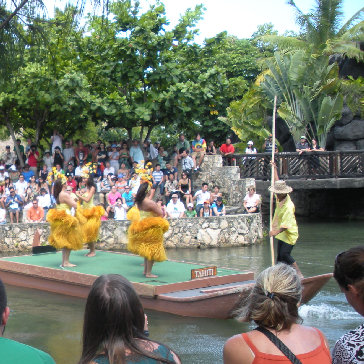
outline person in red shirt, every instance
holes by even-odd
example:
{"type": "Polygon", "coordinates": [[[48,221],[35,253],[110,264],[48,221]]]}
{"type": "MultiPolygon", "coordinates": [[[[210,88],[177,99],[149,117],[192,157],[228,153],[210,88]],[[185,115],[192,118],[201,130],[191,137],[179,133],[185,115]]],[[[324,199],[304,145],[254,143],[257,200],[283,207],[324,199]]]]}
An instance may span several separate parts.
{"type": "Polygon", "coordinates": [[[39,158],[39,152],[36,150],[37,148],[35,144],[32,144],[27,154],[28,163],[27,163],[30,167],[29,169],[33,171],[35,176],[39,175],[38,174],[37,169],[37,165],[39,158]]]}
{"type": "Polygon", "coordinates": [[[72,189],[73,194],[74,193],[76,192],[77,184],[76,180],[75,180],[73,175],[71,173],[67,172],[66,173],[67,181],[66,183],[68,187],[69,185],[72,189]]]}
{"type": "Polygon", "coordinates": [[[222,156],[224,164],[227,165],[231,166],[233,161],[233,157],[232,155],[234,154],[235,150],[234,146],[231,143],[231,139],[229,138],[226,139],[226,144],[222,144],[220,148],[220,152],[222,156]]]}

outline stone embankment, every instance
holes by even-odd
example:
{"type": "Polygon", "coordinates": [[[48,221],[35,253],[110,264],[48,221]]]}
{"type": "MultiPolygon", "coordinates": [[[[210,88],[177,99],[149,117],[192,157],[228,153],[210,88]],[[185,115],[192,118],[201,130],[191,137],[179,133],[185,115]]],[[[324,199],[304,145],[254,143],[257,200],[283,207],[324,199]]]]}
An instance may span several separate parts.
{"type": "MultiPolygon", "coordinates": [[[[232,215],[221,217],[193,218],[170,219],[170,229],[165,235],[165,244],[166,248],[210,248],[236,246],[241,246],[257,243],[262,237],[262,222],[260,214],[253,214],[249,215],[232,215]]],[[[31,252],[33,237],[36,229],[42,229],[41,243],[45,243],[50,231],[48,223],[42,223],[38,224],[30,223],[20,223],[18,224],[12,224],[0,225],[0,253],[10,252],[15,253],[31,252]]],[[[118,251],[126,249],[127,241],[127,231],[130,221],[121,221],[109,220],[102,222],[100,233],[100,239],[97,245],[97,249],[108,250],[114,250],[118,251]]]]}

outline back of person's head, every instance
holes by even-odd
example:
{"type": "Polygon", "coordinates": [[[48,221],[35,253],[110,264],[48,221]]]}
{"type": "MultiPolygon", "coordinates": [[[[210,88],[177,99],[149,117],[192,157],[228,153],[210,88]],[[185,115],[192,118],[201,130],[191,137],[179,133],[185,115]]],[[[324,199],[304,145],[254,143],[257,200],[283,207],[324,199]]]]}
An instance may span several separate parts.
{"type": "Polygon", "coordinates": [[[359,295],[364,303],[364,246],[357,246],[341,253],[337,255],[335,262],[334,273],[334,277],[338,283],[340,287],[346,290],[349,289],[348,285],[354,285],[358,291],[359,295]]]}
{"type": "Polygon", "coordinates": [[[149,184],[146,182],[142,183],[141,183],[139,187],[136,195],[134,199],[135,204],[140,205],[147,195],[149,191],[149,184]]]}
{"type": "Polygon", "coordinates": [[[298,313],[298,306],[301,299],[302,289],[300,279],[293,267],[280,263],[272,267],[268,268],[259,274],[257,278],[256,283],[245,303],[238,313],[238,319],[253,321],[260,326],[273,329],[279,331],[285,329],[289,329],[293,323],[297,323],[300,319],[298,313]]]}
{"type": "Polygon", "coordinates": [[[160,358],[151,352],[146,351],[138,339],[148,340],[144,335],[144,310],[137,294],[132,285],[127,279],[120,275],[114,274],[109,274],[98,277],[93,284],[87,299],[86,304],[84,317],[82,354],[79,364],[88,364],[99,354],[103,352],[108,359],[108,363],[115,364],[126,362],[125,350],[130,350],[132,353],[154,358],[160,358]]]}
{"type": "Polygon", "coordinates": [[[3,312],[4,314],[5,309],[7,306],[7,297],[5,287],[3,283],[0,278],[0,325],[2,325],[2,321],[1,323],[3,312]]]}

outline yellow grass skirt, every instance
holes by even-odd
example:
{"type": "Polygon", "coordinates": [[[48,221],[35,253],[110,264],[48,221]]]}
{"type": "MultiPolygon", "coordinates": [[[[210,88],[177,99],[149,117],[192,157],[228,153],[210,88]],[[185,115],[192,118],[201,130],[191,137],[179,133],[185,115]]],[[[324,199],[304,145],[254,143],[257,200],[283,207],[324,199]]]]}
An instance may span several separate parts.
{"type": "Polygon", "coordinates": [[[166,260],[167,258],[163,244],[163,235],[169,228],[169,224],[166,219],[159,217],[155,217],[149,212],[150,216],[140,219],[140,211],[135,207],[134,207],[128,211],[127,218],[132,221],[128,231],[128,244],[127,249],[131,252],[153,261],[158,261],[160,262],[166,260]]]}
{"type": "Polygon", "coordinates": [[[47,215],[47,220],[50,224],[51,230],[48,240],[49,244],[53,246],[57,249],[61,249],[66,248],[72,250],[79,250],[83,248],[84,240],[83,233],[79,223],[78,219],[74,217],[69,214],[67,214],[65,210],[50,209],[47,215]]]}
{"type": "Polygon", "coordinates": [[[76,212],[76,217],[79,221],[83,232],[84,238],[84,243],[89,243],[96,242],[99,236],[99,231],[101,223],[101,216],[105,214],[105,209],[101,206],[95,206],[91,208],[87,208],[85,209],[78,205],[76,212]]]}

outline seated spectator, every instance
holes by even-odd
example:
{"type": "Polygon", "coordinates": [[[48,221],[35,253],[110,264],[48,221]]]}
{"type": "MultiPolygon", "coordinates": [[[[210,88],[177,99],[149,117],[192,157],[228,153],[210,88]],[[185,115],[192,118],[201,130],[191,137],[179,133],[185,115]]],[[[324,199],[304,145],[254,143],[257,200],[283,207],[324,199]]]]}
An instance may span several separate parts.
{"type": "Polygon", "coordinates": [[[74,175],[75,175],[77,181],[81,181],[82,180],[82,176],[83,174],[82,170],[84,166],[83,162],[80,162],[80,164],[78,164],[74,171],[74,175]]]}
{"type": "Polygon", "coordinates": [[[318,329],[301,325],[298,311],[302,294],[301,280],[293,267],[280,263],[261,272],[248,298],[241,308],[238,319],[246,321],[254,321],[258,328],[248,332],[231,337],[225,344],[223,352],[224,364],[250,364],[254,362],[265,363],[284,363],[297,362],[286,357],[291,353],[302,363],[310,363],[331,364],[331,359],[326,338],[318,329]],[[282,346],[282,342],[289,349],[285,350],[282,346]]]}
{"type": "Polygon", "coordinates": [[[173,193],[170,201],[167,205],[166,207],[167,217],[174,218],[182,218],[184,215],[185,209],[184,204],[180,201],[177,193],[173,193]]]}
{"type": "Polygon", "coordinates": [[[45,165],[48,172],[50,172],[52,169],[54,160],[52,155],[51,157],[51,155],[49,150],[47,150],[44,152],[43,161],[44,165],[45,165]]]}
{"type": "MultiPolygon", "coordinates": [[[[364,246],[360,245],[338,254],[335,260],[334,271],[334,277],[338,284],[341,290],[345,295],[348,302],[361,316],[364,316],[364,246]]],[[[363,363],[364,359],[363,345],[364,331],[364,323],[358,327],[344,334],[336,343],[332,353],[332,364],[363,363]]]]}
{"type": "Polygon", "coordinates": [[[117,180],[116,182],[115,180],[115,185],[118,191],[121,195],[124,193],[125,187],[128,183],[126,179],[123,174],[119,174],[117,180]]]}
{"type": "Polygon", "coordinates": [[[110,212],[114,212],[114,208],[116,204],[117,199],[120,198],[121,200],[121,196],[120,194],[117,190],[116,185],[112,186],[111,191],[107,196],[107,199],[108,205],[106,209],[106,211],[109,215],[110,212]]]}
{"type": "Polygon", "coordinates": [[[211,201],[208,200],[204,201],[203,207],[200,210],[200,215],[198,216],[203,217],[207,217],[211,216],[210,203],[210,202],[211,201]]]}
{"type": "MultiPolygon", "coordinates": [[[[129,164],[130,159],[128,146],[126,142],[125,141],[120,145],[122,146],[119,152],[120,157],[119,158],[120,169],[123,169],[128,170],[130,167],[130,162],[129,164]]],[[[126,178],[129,178],[127,177],[129,176],[125,175],[126,178]]],[[[121,172],[122,173],[124,174],[124,172],[121,172]]],[[[118,172],[120,173],[120,171],[118,172]]]]}
{"type": "Polygon", "coordinates": [[[261,203],[261,200],[260,195],[255,193],[255,187],[252,185],[248,187],[248,192],[244,198],[243,202],[244,208],[244,213],[255,213],[259,212],[259,207],[261,203]]]}
{"type": "Polygon", "coordinates": [[[163,172],[165,177],[164,180],[164,184],[167,181],[170,174],[174,174],[174,179],[177,180],[178,178],[178,169],[176,167],[172,166],[171,162],[169,160],[167,161],[166,162],[166,168],[163,172]]]}
{"type": "Polygon", "coordinates": [[[200,134],[199,133],[196,135],[196,139],[192,142],[192,157],[194,164],[194,171],[198,171],[196,170],[202,171],[200,166],[201,166],[203,160],[206,153],[206,142],[205,140],[201,138],[200,134]]]}
{"type": "Polygon", "coordinates": [[[211,216],[224,216],[226,215],[226,211],[225,207],[223,203],[222,197],[217,197],[216,201],[212,203],[211,208],[211,216]]]}
{"type": "Polygon", "coordinates": [[[15,153],[11,152],[10,146],[8,144],[5,149],[5,153],[2,156],[2,160],[3,160],[5,164],[5,168],[8,170],[12,165],[15,165],[16,157],[15,153]]]}
{"type": "Polygon", "coordinates": [[[6,209],[2,207],[0,207],[0,224],[6,224],[7,220],[6,219],[6,209]]]}
{"type": "MultiPolygon", "coordinates": [[[[48,211],[52,206],[51,198],[47,190],[43,188],[40,189],[40,194],[38,197],[38,203],[39,207],[43,208],[44,212],[44,217],[46,217],[48,211]]],[[[72,187],[67,187],[70,188],[72,187]]],[[[72,193],[72,188],[71,191],[72,193]]]]}
{"type": "Polygon", "coordinates": [[[127,186],[125,186],[125,190],[123,194],[122,193],[123,204],[126,204],[128,209],[130,209],[134,204],[134,197],[131,191],[130,192],[130,188],[127,184],[127,186]]]}
{"type": "Polygon", "coordinates": [[[119,172],[118,170],[118,175],[122,174],[126,180],[128,180],[130,175],[129,172],[129,170],[125,162],[121,162],[119,172]]]}
{"type": "Polygon", "coordinates": [[[44,180],[40,177],[38,181],[39,188],[39,192],[42,188],[45,189],[48,194],[49,192],[49,188],[48,184],[46,180],[44,180]]]}
{"type": "Polygon", "coordinates": [[[168,154],[164,149],[164,147],[160,146],[158,149],[157,163],[160,164],[161,168],[162,171],[165,172],[167,168],[166,164],[168,160],[168,154]]]}
{"type": "Polygon", "coordinates": [[[66,169],[66,171],[65,172],[72,175],[73,176],[75,176],[75,169],[72,163],[68,163],[66,169]]]}
{"type": "Polygon", "coordinates": [[[15,165],[12,165],[9,169],[8,171],[9,175],[10,178],[13,183],[14,183],[19,180],[20,173],[17,169],[15,165]]]}
{"type": "Polygon", "coordinates": [[[8,339],[3,337],[4,331],[9,319],[10,311],[9,307],[7,305],[7,297],[5,287],[2,281],[0,279],[0,338],[1,358],[0,360],[2,363],[11,364],[30,363],[35,364],[55,364],[55,361],[46,353],[30,346],[8,339]]]}
{"type": "Polygon", "coordinates": [[[99,276],[92,286],[87,299],[84,318],[82,352],[79,364],[104,363],[160,363],[181,364],[178,356],[166,346],[148,339],[148,322],[139,298],[131,283],[122,276],[113,274],[99,276]]]}
{"type": "Polygon", "coordinates": [[[72,189],[72,192],[75,193],[77,188],[77,183],[72,174],[68,172],[66,172],[67,181],[66,183],[68,187],[69,185],[72,189]]]}
{"type": "Polygon", "coordinates": [[[151,197],[148,198],[153,199],[155,192],[155,191],[159,186],[160,194],[163,195],[164,189],[164,174],[161,170],[161,166],[160,164],[156,164],[155,169],[152,173],[153,184],[152,185],[150,196],[151,197]]]}
{"type": "Polygon", "coordinates": [[[60,147],[56,146],[58,147],[55,147],[53,155],[53,166],[60,165],[61,168],[63,168],[64,164],[64,157],[60,147]]]}
{"type": "Polygon", "coordinates": [[[233,164],[233,155],[235,151],[235,149],[231,142],[231,140],[232,139],[228,138],[226,139],[226,143],[221,145],[220,150],[221,156],[222,154],[223,164],[225,165],[232,166],[233,164]]]}
{"type": "Polygon", "coordinates": [[[182,171],[187,173],[188,178],[190,178],[191,180],[192,172],[194,167],[194,163],[192,158],[189,155],[189,150],[181,148],[179,152],[181,157],[182,171]]]}
{"type": "Polygon", "coordinates": [[[5,181],[5,178],[8,177],[9,177],[9,175],[7,171],[5,171],[5,167],[0,165],[0,184],[5,181]]]}
{"type": "Polygon", "coordinates": [[[36,198],[36,195],[30,187],[27,187],[25,194],[23,197],[23,207],[22,205],[23,213],[23,222],[27,222],[27,210],[33,206],[32,203],[34,198],[36,198]]]}
{"type": "Polygon", "coordinates": [[[48,172],[47,167],[46,165],[43,165],[41,171],[40,169],[39,175],[38,177],[44,181],[46,180],[48,176],[48,172]]]}
{"type": "Polygon", "coordinates": [[[159,206],[163,214],[162,217],[166,217],[167,215],[166,211],[166,207],[165,205],[162,197],[158,197],[156,202],[159,206]]]}
{"type": "Polygon", "coordinates": [[[28,187],[30,187],[35,196],[38,196],[39,194],[40,189],[38,183],[37,184],[36,179],[34,175],[33,174],[30,178],[29,182],[28,183],[28,187]]]}
{"type": "Polygon", "coordinates": [[[195,212],[193,203],[188,203],[186,212],[185,213],[186,217],[192,218],[190,217],[196,217],[197,215],[196,210],[195,212]]]}
{"type": "Polygon", "coordinates": [[[216,201],[218,197],[222,197],[222,192],[221,194],[219,186],[215,185],[213,188],[213,192],[210,193],[210,202],[212,203],[216,202],[216,201]]]}
{"type": "Polygon", "coordinates": [[[206,154],[209,155],[215,155],[216,153],[216,149],[214,143],[214,141],[210,141],[210,142],[206,149],[206,154]]]}
{"type": "Polygon", "coordinates": [[[23,201],[21,197],[17,194],[13,186],[9,188],[10,194],[6,200],[5,205],[9,212],[10,220],[11,223],[15,222],[14,221],[14,214],[16,218],[16,222],[19,223],[19,214],[21,210],[21,206],[23,205],[23,201]]]}
{"type": "Polygon", "coordinates": [[[43,208],[38,205],[38,201],[37,198],[34,198],[32,202],[32,207],[30,207],[27,211],[27,220],[32,223],[39,223],[43,221],[44,217],[44,212],[43,208]]]}
{"type": "Polygon", "coordinates": [[[28,183],[26,182],[23,174],[21,174],[19,175],[19,179],[14,185],[14,186],[16,189],[16,193],[23,199],[25,195],[26,190],[28,186],[28,183]]]}
{"type": "Polygon", "coordinates": [[[178,196],[178,183],[174,178],[174,174],[170,174],[169,177],[169,178],[165,184],[164,188],[165,192],[166,199],[167,203],[169,202],[173,193],[176,193],[178,196]]]}
{"type": "Polygon", "coordinates": [[[117,198],[116,203],[114,207],[114,219],[118,221],[125,220],[126,220],[126,212],[128,208],[127,205],[122,203],[122,198],[120,197],[121,198],[117,198]]]}
{"type": "Polygon", "coordinates": [[[113,178],[112,180],[113,175],[111,173],[102,179],[100,186],[99,201],[99,202],[105,206],[106,196],[111,190],[111,188],[114,184],[113,178]]]}
{"type": "Polygon", "coordinates": [[[181,178],[178,183],[179,189],[179,193],[182,199],[185,199],[185,203],[186,205],[191,202],[192,202],[192,196],[191,181],[188,177],[186,172],[182,172],[181,178]]]}
{"type": "Polygon", "coordinates": [[[208,190],[208,184],[206,183],[202,183],[202,189],[197,191],[194,196],[192,200],[196,200],[196,210],[197,216],[200,216],[200,211],[203,207],[203,205],[205,201],[209,201],[211,196],[210,197],[210,193],[208,190]]]}
{"type": "Polygon", "coordinates": [[[135,197],[138,191],[140,184],[140,176],[135,172],[134,172],[131,179],[129,180],[129,184],[130,190],[134,197],[135,197]]]}

